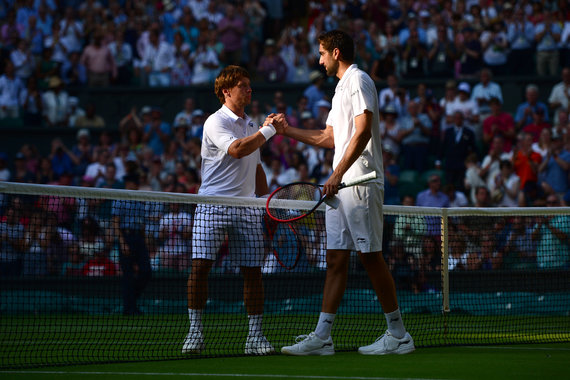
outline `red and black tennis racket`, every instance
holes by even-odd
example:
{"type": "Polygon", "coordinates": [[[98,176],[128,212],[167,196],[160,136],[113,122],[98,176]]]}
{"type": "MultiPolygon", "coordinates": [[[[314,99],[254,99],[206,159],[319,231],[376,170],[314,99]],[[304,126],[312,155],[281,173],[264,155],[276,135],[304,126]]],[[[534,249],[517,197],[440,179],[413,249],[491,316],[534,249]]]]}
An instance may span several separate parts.
{"type": "MultiPolygon", "coordinates": [[[[272,220],[282,223],[288,223],[300,220],[311,214],[324,202],[328,204],[332,199],[323,194],[322,189],[323,185],[320,185],[308,182],[295,182],[280,187],[273,191],[266,201],[266,209],[267,213],[272,220]],[[300,200],[314,202],[313,206],[306,209],[293,209],[287,204],[286,200],[300,200]]],[[[338,188],[341,189],[357,185],[378,178],[375,171],[368,174],[357,177],[349,181],[341,183],[338,188]]],[[[332,208],[335,205],[331,204],[332,208]]]]}

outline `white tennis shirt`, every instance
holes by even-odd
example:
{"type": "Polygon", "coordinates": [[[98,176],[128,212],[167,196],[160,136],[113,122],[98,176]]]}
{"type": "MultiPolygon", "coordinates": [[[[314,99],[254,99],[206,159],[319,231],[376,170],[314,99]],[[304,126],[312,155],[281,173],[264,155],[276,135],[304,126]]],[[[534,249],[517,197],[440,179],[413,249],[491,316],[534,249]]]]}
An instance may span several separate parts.
{"type": "Polygon", "coordinates": [[[338,165],[345,153],[351,139],[356,133],[354,117],[362,114],[367,110],[372,113],[372,136],[361,155],[342,177],[345,182],[356,177],[376,171],[378,177],[374,182],[384,185],[384,177],[381,142],[377,91],[374,83],[368,75],[358,68],[356,64],[352,64],[346,71],[336,86],[332,102],[332,106],[327,119],[326,124],[333,127],[335,150],[333,162],[333,170],[338,165]]]}
{"type": "Polygon", "coordinates": [[[234,113],[224,105],[220,109],[210,116],[204,124],[201,152],[202,160],[202,183],[198,193],[202,195],[238,196],[255,197],[256,172],[257,166],[261,162],[259,149],[249,155],[239,159],[231,157],[228,153],[228,149],[235,140],[255,134],[259,129],[246,114],[245,120],[234,113]]]}

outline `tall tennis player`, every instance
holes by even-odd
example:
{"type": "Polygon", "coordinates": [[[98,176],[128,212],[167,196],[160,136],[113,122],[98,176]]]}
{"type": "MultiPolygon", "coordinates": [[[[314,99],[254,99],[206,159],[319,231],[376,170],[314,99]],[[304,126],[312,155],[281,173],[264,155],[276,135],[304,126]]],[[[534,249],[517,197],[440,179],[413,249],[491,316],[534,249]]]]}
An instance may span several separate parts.
{"type": "Polygon", "coordinates": [[[327,248],[326,258],[327,268],[321,312],[315,331],[297,338],[296,345],[282,347],[281,353],[292,355],[334,355],[334,348],[331,332],[336,313],[346,289],[350,251],[357,251],[363,265],[366,270],[383,309],[387,323],[387,331],[372,344],[358,349],[359,353],[367,355],[406,354],[415,350],[413,339],[404,327],[397,300],[395,284],[382,255],[383,208],[383,171],[377,91],[371,78],[354,64],[354,42],[348,34],[335,29],[318,37],[320,58],[319,63],[325,67],[328,76],[337,76],[340,80],[336,87],[325,130],[305,130],[289,126],[283,114],[270,114],[265,123],[274,125],[277,132],[308,144],[326,148],[336,148],[333,163],[334,171],[324,185],[324,193],[331,195],[337,194],[340,204],[336,210],[327,205],[326,214],[327,248]],[[339,183],[373,172],[379,173],[376,179],[338,192],[339,183]]]}
{"type": "MultiPolygon", "coordinates": [[[[261,269],[264,260],[262,214],[260,210],[224,206],[200,205],[196,209],[192,241],[192,266],[188,281],[188,309],[190,328],[182,349],[183,353],[200,353],[205,347],[202,318],[208,295],[208,275],[224,240],[228,236],[230,255],[225,260],[231,259],[239,265],[244,281],[244,302],[249,320],[249,334],[245,343],[245,354],[266,355],[274,352],[274,348],[263,334],[262,321],[264,298],[261,269]]],[[[208,118],[204,125],[201,153],[202,159],[202,183],[198,193],[202,195],[237,196],[251,197],[265,195],[268,191],[266,177],[261,165],[259,148],[276,133],[275,128],[271,126],[257,127],[245,113],[245,108],[251,101],[250,75],[246,70],[238,66],[228,66],[221,71],[215,81],[215,93],[223,106],[208,118]]]]}

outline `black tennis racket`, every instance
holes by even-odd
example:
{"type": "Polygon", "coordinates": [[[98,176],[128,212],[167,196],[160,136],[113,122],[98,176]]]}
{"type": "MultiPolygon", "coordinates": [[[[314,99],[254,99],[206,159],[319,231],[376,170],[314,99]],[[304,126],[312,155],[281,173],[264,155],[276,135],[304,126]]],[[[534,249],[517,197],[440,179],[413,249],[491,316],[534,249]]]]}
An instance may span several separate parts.
{"type": "MultiPolygon", "coordinates": [[[[282,223],[288,223],[300,220],[313,213],[323,202],[327,202],[327,196],[323,195],[322,188],[324,186],[308,182],[295,182],[280,187],[273,191],[266,201],[266,209],[267,213],[272,220],[282,223]],[[309,209],[293,209],[287,205],[286,200],[296,200],[311,201],[315,204],[309,209]]],[[[375,171],[368,174],[357,177],[345,183],[345,181],[339,185],[339,190],[345,188],[363,183],[378,178],[375,171]]]]}

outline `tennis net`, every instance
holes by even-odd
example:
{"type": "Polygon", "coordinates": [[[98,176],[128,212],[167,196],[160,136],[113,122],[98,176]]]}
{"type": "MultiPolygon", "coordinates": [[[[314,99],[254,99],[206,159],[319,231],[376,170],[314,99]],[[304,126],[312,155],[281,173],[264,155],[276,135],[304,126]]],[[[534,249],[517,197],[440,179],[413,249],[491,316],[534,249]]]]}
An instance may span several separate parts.
{"type": "MultiPolygon", "coordinates": [[[[320,309],[325,270],[325,234],[323,209],[293,225],[270,223],[264,216],[264,199],[206,197],[171,193],[0,183],[0,368],[90,363],[193,358],[243,355],[248,331],[248,320],[243,300],[243,280],[239,269],[251,251],[263,251],[264,312],[263,331],[276,349],[294,343],[294,337],[314,330],[320,309]],[[192,252],[209,250],[218,254],[209,277],[208,298],[203,317],[205,348],[199,355],[186,355],[180,352],[190,325],[187,310],[187,284],[192,252]],[[215,221],[225,221],[236,227],[221,234],[207,229],[215,221]],[[121,244],[125,244],[133,251],[127,259],[121,255],[121,244]]],[[[570,281],[569,259],[570,213],[569,208],[455,209],[385,206],[383,252],[395,279],[404,320],[418,347],[449,345],[570,342],[570,281]]],[[[356,254],[351,257],[348,285],[332,331],[336,351],[349,351],[370,343],[386,329],[384,315],[356,254]]],[[[292,208],[307,208],[306,201],[285,204],[292,208]]]]}

